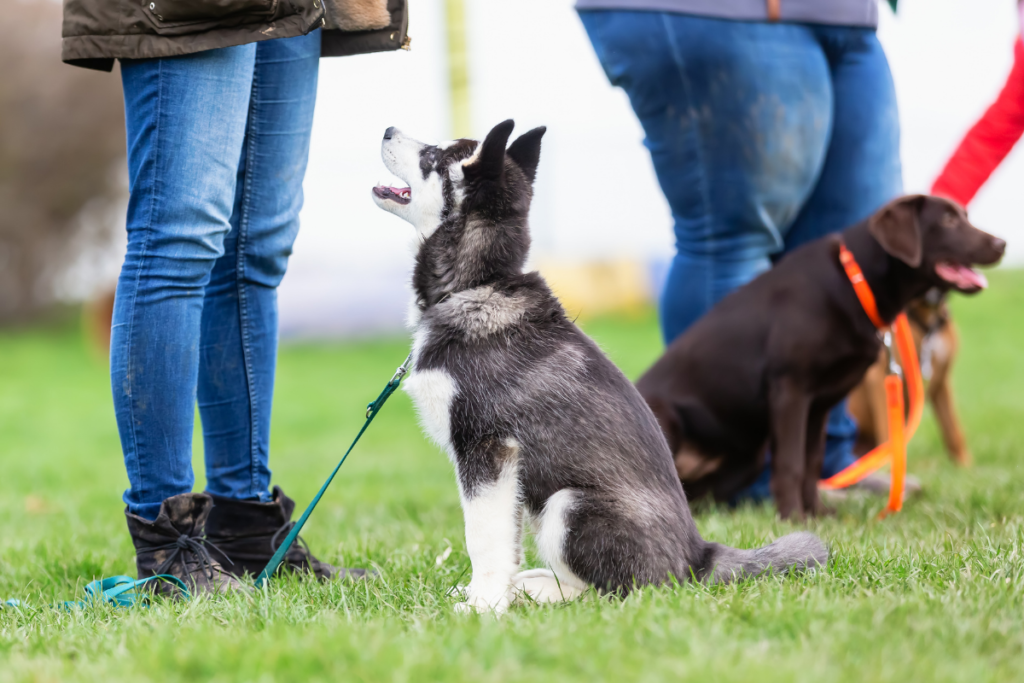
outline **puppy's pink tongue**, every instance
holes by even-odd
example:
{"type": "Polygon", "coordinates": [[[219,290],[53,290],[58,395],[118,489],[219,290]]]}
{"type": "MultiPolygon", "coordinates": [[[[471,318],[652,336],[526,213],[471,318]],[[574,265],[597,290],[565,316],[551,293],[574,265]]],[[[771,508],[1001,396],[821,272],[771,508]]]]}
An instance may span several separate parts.
{"type": "Polygon", "coordinates": [[[936,273],[945,280],[959,287],[967,289],[975,287],[983,289],[988,286],[987,278],[983,275],[964,265],[945,263],[941,263],[935,266],[936,273]]]}

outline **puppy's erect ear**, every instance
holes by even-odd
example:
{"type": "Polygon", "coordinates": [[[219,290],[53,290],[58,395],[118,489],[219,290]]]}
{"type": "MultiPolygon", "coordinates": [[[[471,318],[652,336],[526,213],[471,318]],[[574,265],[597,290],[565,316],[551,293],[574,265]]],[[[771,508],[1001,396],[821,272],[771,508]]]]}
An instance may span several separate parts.
{"type": "Polygon", "coordinates": [[[503,175],[506,144],[514,126],[514,121],[510,119],[495,126],[488,134],[473,157],[463,164],[465,172],[481,178],[496,180],[503,175]]]}
{"type": "Polygon", "coordinates": [[[542,126],[533,129],[522,135],[510,145],[507,151],[508,156],[522,169],[531,183],[534,181],[539,160],[541,144],[541,139],[546,131],[546,127],[542,126]]]}
{"type": "Polygon", "coordinates": [[[919,217],[926,197],[922,195],[909,195],[890,202],[869,219],[868,228],[870,234],[876,239],[886,252],[914,268],[920,265],[922,258],[922,234],[919,217]]]}

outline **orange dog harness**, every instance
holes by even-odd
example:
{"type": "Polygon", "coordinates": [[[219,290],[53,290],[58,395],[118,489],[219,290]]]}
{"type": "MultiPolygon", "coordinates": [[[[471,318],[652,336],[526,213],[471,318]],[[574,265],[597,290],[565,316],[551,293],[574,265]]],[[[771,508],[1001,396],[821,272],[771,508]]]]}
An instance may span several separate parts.
{"type": "Polygon", "coordinates": [[[911,328],[905,314],[901,312],[894,321],[892,334],[879,315],[873,293],[852,253],[840,242],[840,261],[867,316],[883,335],[889,356],[889,372],[884,381],[886,397],[889,434],[889,440],[877,447],[837,474],[819,483],[819,488],[829,490],[844,488],[860,481],[889,462],[892,466],[890,492],[887,507],[880,512],[880,519],[901,509],[906,475],[906,445],[919,425],[923,410],[924,388],[911,328]],[[904,423],[904,394],[902,373],[908,384],[909,410],[904,423]],[[893,336],[902,368],[896,364],[892,341],[893,336]]]}

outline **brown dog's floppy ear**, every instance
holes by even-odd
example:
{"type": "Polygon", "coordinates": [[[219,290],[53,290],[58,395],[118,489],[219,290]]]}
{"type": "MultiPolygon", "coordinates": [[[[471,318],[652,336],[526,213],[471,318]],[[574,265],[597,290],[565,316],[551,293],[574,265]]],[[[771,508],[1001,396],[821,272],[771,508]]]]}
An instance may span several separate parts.
{"type": "Polygon", "coordinates": [[[514,126],[514,121],[510,119],[496,125],[488,134],[475,155],[464,163],[464,168],[466,173],[493,180],[500,178],[504,171],[504,162],[507,142],[514,126]]]}
{"type": "Polygon", "coordinates": [[[508,147],[507,154],[524,172],[531,183],[535,180],[541,146],[541,139],[546,131],[546,127],[542,126],[533,129],[519,137],[508,147]]]}
{"type": "Polygon", "coordinates": [[[924,195],[909,195],[892,201],[873,215],[868,221],[868,231],[879,243],[887,253],[916,269],[920,264],[922,259],[922,234],[919,217],[925,199],[924,195]]]}

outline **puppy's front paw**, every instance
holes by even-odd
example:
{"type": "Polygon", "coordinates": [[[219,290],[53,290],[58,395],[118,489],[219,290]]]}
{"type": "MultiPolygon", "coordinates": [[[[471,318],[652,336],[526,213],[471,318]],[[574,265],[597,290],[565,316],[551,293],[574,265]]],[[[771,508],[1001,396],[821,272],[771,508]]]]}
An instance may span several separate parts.
{"type": "Polygon", "coordinates": [[[503,590],[497,590],[486,592],[476,591],[470,586],[466,601],[455,605],[455,612],[466,614],[474,612],[483,614],[490,613],[497,615],[505,614],[511,602],[510,591],[507,587],[503,590]]]}
{"type": "Polygon", "coordinates": [[[454,605],[454,611],[459,614],[466,614],[479,613],[483,611],[476,607],[475,607],[468,602],[461,602],[454,605]]]}

